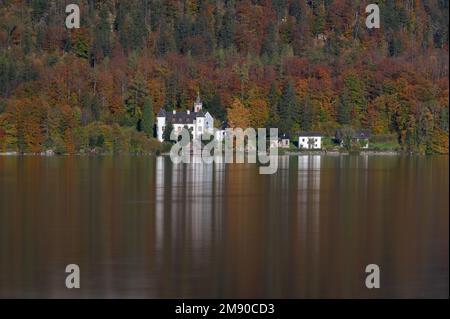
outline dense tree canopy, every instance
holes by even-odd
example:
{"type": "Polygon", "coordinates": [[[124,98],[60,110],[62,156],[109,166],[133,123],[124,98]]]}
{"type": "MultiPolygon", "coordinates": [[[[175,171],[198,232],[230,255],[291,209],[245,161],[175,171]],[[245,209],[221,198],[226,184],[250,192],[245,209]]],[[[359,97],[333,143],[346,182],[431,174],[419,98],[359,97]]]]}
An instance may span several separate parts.
{"type": "Polygon", "coordinates": [[[220,121],[228,120],[232,125],[275,126],[287,134],[300,130],[316,130],[331,134],[342,125],[369,129],[375,134],[395,134],[403,150],[433,153],[448,153],[448,9],[449,0],[379,1],[381,13],[381,28],[368,30],[365,25],[365,7],[370,1],[358,0],[131,0],[75,1],[81,8],[81,29],[65,29],[65,5],[71,1],[55,0],[2,0],[0,4],[0,150],[36,152],[51,148],[67,153],[89,148],[100,148],[118,152],[139,149],[136,143],[148,140],[155,114],[160,108],[184,110],[191,107],[199,91],[207,107],[220,121]]]}

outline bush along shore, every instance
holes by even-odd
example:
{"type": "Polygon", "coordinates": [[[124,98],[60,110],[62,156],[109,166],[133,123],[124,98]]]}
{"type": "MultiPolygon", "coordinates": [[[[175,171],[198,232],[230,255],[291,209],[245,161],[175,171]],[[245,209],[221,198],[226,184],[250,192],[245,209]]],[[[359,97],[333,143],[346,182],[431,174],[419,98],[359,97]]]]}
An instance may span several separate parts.
{"type": "Polygon", "coordinates": [[[162,143],[156,139],[148,136],[143,132],[139,132],[132,128],[122,127],[116,124],[108,125],[98,122],[84,127],[77,128],[76,132],[64,141],[58,138],[49,139],[38,145],[34,144],[28,143],[26,137],[22,139],[20,137],[8,142],[8,147],[0,148],[0,155],[44,155],[48,156],[57,155],[108,155],[125,154],[148,155],[158,155],[170,151],[171,144],[166,142],[162,143]]]}

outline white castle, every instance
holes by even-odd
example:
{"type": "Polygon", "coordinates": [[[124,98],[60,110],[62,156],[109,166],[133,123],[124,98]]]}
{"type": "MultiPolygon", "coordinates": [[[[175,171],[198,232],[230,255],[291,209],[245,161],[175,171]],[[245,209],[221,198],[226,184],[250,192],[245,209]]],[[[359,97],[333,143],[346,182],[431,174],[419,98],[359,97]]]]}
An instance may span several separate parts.
{"type": "Polygon", "coordinates": [[[162,142],[164,140],[163,135],[167,125],[171,123],[175,132],[180,132],[185,127],[192,131],[193,138],[200,138],[201,135],[207,132],[210,134],[215,134],[214,129],[214,119],[209,112],[202,112],[202,103],[198,94],[192,111],[188,110],[185,112],[175,112],[177,111],[168,112],[163,109],[158,112],[156,120],[156,131],[157,139],[162,142]]]}

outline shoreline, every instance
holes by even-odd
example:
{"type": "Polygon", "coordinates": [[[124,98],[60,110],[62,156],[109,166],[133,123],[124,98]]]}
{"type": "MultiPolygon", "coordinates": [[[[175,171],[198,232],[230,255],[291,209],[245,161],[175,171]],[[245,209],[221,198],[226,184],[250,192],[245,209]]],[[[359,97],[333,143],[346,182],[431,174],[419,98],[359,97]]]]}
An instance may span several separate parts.
{"type": "MultiPolygon", "coordinates": [[[[447,156],[450,154],[430,154],[410,153],[398,151],[387,151],[365,150],[357,152],[340,151],[317,151],[283,151],[275,156],[303,156],[308,155],[331,156],[371,156],[447,156]]],[[[106,153],[80,152],[72,154],[57,154],[53,152],[46,151],[41,153],[30,153],[8,152],[0,152],[0,157],[18,157],[27,156],[50,157],[77,156],[91,156],[93,157],[108,156],[170,156],[170,153],[141,153],[137,154],[129,153],[114,154],[110,153],[106,153]]]]}

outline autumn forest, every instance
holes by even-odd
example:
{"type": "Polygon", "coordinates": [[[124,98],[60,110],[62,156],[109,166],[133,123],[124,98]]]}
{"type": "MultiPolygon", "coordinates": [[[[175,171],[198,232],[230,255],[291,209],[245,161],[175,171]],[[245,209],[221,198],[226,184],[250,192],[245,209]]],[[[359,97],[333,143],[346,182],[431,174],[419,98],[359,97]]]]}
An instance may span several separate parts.
{"type": "Polygon", "coordinates": [[[449,68],[448,0],[384,0],[374,1],[352,0],[101,0],[0,0],[0,152],[38,153],[51,149],[60,154],[72,154],[94,149],[107,153],[148,152],[162,148],[153,133],[154,120],[158,110],[185,110],[191,107],[199,91],[206,110],[215,116],[218,125],[225,122],[231,127],[278,127],[281,132],[295,136],[296,131],[318,131],[330,136],[341,127],[370,130],[374,138],[393,140],[402,151],[424,154],[448,154],[449,68]],[[68,30],[65,25],[66,7],[70,3],[77,3],[81,10],[81,28],[68,30]],[[381,28],[367,29],[365,7],[372,2],[380,6],[381,28]]]}

